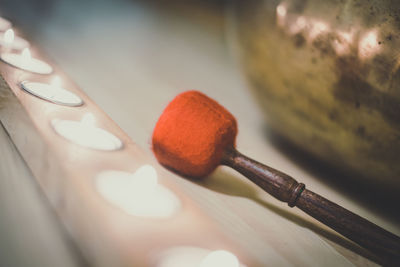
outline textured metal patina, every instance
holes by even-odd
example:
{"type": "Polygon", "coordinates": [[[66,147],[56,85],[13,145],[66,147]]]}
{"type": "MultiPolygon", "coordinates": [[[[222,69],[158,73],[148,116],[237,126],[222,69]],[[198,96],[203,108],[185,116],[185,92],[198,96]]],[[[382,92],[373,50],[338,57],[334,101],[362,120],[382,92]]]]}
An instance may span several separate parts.
{"type": "Polygon", "coordinates": [[[400,188],[400,8],[400,2],[392,0],[369,1],[343,0],[296,0],[270,1],[239,1],[235,9],[237,34],[240,50],[240,58],[251,86],[265,113],[269,126],[299,147],[336,166],[355,171],[361,176],[388,186],[400,188]]]}

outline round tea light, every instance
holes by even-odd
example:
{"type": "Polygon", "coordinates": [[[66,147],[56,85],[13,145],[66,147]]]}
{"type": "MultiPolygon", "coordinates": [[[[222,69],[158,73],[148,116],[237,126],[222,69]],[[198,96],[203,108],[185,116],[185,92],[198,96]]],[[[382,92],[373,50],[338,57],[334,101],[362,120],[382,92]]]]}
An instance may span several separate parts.
{"type": "Polygon", "coordinates": [[[14,29],[8,29],[6,32],[2,33],[0,33],[0,45],[6,48],[21,50],[28,47],[29,45],[28,41],[20,37],[16,36],[13,30],[14,29]]]}
{"type": "Polygon", "coordinates": [[[96,186],[97,190],[101,196],[114,206],[120,209],[130,215],[141,217],[160,218],[165,218],[173,216],[181,207],[180,201],[171,190],[158,183],[157,173],[153,166],[149,165],[144,165],[133,173],[113,170],[103,171],[96,176],[96,186]]]}
{"type": "Polygon", "coordinates": [[[58,134],[66,139],[71,142],[81,146],[93,149],[107,151],[111,151],[121,149],[123,144],[122,144],[121,140],[114,135],[107,131],[101,128],[95,126],[95,120],[93,114],[89,113],[84,115],[81,121],[54,119],[51,123],[54,129],[58,134]]]}
{"type": "Polygon", "coordinates": [[[2,53],[0,56],[1,60],[7,63],[8,64],[18,68],[24,70],[39,74],[50,74],[53,70],[51,66],[45,62],[31,57],[30,50],[26,47],[22,52],[21,54],[11,53],[2,53]]]}
{"type": "Polygon", "coordinates": [[[11,22],[4,18],[0,17],[0,31],[5,31],[11,27],[12,26],[11,22]]]}
{"type": "Polygon", "coordinates": [[[81,98],[75,94],[59,86],[53,84],[49,84],[36,82],[25,81],[21,83],[21,88],[27,92],[37,97],[48,101],[57,104],[69,106],[79,106],[83,104],[83,102],[81,98]]]}
{"type": "Polygon", "coordinates": [[[157,267],[222,267],[246,267],[245,265],[241,264],[236,256],[232,253],[228,251],[224,250],[217,250],[213,251],[208,249],[198,247],[186,246],[180,246],[171,248],[163,252],[156,256],[155,265],[157,267]]]}

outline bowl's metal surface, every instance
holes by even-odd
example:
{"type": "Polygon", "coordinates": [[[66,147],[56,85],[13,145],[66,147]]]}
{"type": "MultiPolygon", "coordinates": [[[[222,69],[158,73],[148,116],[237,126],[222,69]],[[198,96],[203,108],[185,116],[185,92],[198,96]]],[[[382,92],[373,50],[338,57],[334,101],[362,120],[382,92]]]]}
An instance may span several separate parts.
{"type": "Polygon", "coordinates": [[[358,1],[354,0],[290,0],[282,1],[268,0],[266,1],[239,1],[235,8],[237,34],[240,50],[240,58],[254,92],[264,111],[269,125],[279,133],[300,147],[333,164],[356,171],[362,176],[389,186],[400,186],[400,2],[395,0],[358,1]]]}

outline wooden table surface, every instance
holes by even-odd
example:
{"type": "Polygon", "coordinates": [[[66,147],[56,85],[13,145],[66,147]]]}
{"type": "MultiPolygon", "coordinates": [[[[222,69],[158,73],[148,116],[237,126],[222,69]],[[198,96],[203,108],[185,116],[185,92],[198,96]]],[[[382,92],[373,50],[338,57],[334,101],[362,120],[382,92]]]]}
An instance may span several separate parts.
{"type": "MultiPolygon", "coordinates": [[[[25,17],[14,14],[22,28],[39,46],[48,55],[138,144],[151,156],[150,140],[153,127],[166,104],[177,94],[188,89],[197,89],[216,99],[236,116],[239,124],[238,149],[243,153],[289,174],[305,184],[310,189],[399,235],[400,225],[398,216],[390,212],[379,212],[379,207],[367,203],[364,198],[355,197],[336,183],[332,183],[324,171],[314,172],[302,165],[267,136],[263,120],[236,63],[232,58],[225,40],[221,32],[178,16],[131,1],[102,1],[82,3],[64,0],[54,4],[46,16],[37,16],[37,24],[30,24],[33,15],[25,17]]],[[[292,209],[274,199],[230,169],[221,167],[207,179],[197,183],[176,177],[176,181],[187,194],[219,225],[221,230],[239,244],[246,253],[264,265],[292,266],[374,266],[371,256],[350,242],[340,237],[319,223],[296,209],[292,209]]],[[[82,266],[86,264],[68,237],[37,186],[4,130],[0,128],[1,156],[5,158],[0,163],[0,237],[0,266],[56,266],[82,266]],[[38,227],[36,232],[29,229],[28,225],[38,227]],[[10,193],[9,187],[16,192],[10,193]],[[24,196],[17,199],[16,195],[24,196]]]]}

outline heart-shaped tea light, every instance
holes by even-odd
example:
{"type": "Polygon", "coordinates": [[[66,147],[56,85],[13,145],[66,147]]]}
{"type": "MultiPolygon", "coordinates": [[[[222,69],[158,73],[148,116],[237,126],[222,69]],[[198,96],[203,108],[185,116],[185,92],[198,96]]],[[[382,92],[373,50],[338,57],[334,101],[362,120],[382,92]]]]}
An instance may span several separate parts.
{"type": "Polygon", "coordinates": [[[170,248],[155,256],[155,266],[158,267],[222,267],[246,267],[245,265],[241,264],[236,256],[232,253],[228,251],[224,250],[211,250],[199,247],[185,246],[179,246],[170,248]]]}
{"type": "Polygon", "coordinates": [[[38,74],[49,74],[53,72],[53,68],[47,63],[41,60],[32,57],[29,48],[24,48],[21,54],[18,54],[9,52],[5,52],[0,54],[0,59],[6,63],[14,67],[27,71],[38,74]]]}
{"type": "Polygon", "coordinates": [[[110,170],[104,171],[97,175],[96,180],[96,187],[101,196],[113,205],[119,208],[128,214],[141,217],[164,218],[172,216],[180,209],[181,205],[179,199],[170,190],[158,183],[157,173],[153,166],[149,165],[144,165],[133,173],[114,170],[110,170]]]}
{"type": "Polygon", "coordinates": [[[51,124],[56,132],[67,140],[78,145],[89,148],[98,150],[109,151],[117,150],[122,148],[123,144],[121,140],[117,137],[111,133],[95,125],[95,116],[91,113],[87,113],[83,116],[81,121],[77,121],[57,119],[52,119],[51,124]]]}
{"type": "Polygon", "coordinates": [[[55,76],[52,83],[45,83],[26,81],[21,82],[20,87],[25,91],[36,97],[40,98],[59,105],[71,106],[72,107],[80,106],[83,104],[83,100],[75,94],[61,87],[60,83],[61,83],[59,76],[55,76]]]}

